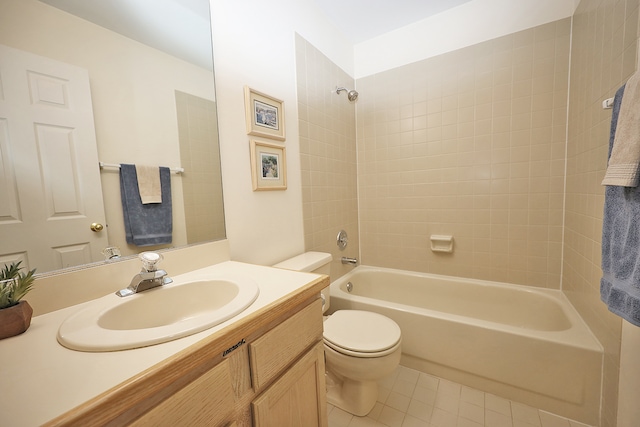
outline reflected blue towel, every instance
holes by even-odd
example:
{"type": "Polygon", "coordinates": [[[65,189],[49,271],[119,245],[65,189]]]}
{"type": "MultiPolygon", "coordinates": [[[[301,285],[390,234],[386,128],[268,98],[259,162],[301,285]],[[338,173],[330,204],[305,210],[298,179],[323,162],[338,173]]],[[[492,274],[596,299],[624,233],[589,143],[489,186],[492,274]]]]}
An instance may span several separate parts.
{"type": "MultiPolygon", "coordinates": [[[[638,187],[606,186],[603,221],[602,246],[602,265],[603,275],[600,286],[601,299],[608,307],[610,311],[620,316],[636,326],[640,326],[640,193],[638,187]]],[[[619,111],[624,91],[624,85],[616,92],[612,115],[609,148],[609,157],[612,151],[619,111]]]]}
{"type": "Polygon", "coordinates": [[[172,210],[171,191],[170,170],[166,167],[160,167],[160,176],[162,199],[162,203],[142,204],[139,190],[135,165],[127,164],[121,164],[120,171],[120,183],[126,238],[127,243],[139,246],[148,246],[172,243],[172,210]]]}

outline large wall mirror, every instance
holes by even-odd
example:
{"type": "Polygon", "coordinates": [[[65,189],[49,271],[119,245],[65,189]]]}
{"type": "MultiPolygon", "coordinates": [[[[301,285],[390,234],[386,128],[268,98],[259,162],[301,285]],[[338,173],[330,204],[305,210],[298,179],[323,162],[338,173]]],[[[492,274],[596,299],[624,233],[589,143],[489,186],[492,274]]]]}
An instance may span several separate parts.
{"type": "Polygon", "coordinates": [[[103,261],[114,252],[104,248],[117,247],[123,257],[144,251],[173,248],[225,238],[225,230],[213,67],[209,0],[1,0],[0,9],[0,264],[22,260],[23,265],[43,273],[103,261]],[[137,246],[126,242],[121,198],[119,165],[123,163],[171,167],[171,215],[173,226],[171,243],[155,246],[137,246]]]}

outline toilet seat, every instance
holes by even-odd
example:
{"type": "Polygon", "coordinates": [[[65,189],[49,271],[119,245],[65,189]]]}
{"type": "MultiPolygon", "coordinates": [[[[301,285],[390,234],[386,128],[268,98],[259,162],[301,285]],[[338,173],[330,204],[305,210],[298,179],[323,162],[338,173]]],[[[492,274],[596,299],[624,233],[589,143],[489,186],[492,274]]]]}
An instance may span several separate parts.
{"type": "Polygon", "coordinates": [[[357,310],[338,310],[324,322],[324,331],[323,335],[324,343],[335,351],[346,355],[358,357],[381,357],[396,351],[400,345],[401,337],[400,327],[392,320],[382,315],[373,312],[357,310]]]}

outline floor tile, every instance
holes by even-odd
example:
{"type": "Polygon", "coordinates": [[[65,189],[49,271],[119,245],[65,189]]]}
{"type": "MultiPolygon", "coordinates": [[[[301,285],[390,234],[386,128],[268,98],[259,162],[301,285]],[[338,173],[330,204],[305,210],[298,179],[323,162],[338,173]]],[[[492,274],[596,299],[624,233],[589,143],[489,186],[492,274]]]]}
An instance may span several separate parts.
{"type": "Polygon", "coordinates": [[[328,403],[327,408],[329,427],[591,427],[517,402],[512,402],[506,399],[402,366],[379,382],[378,402],[366,417],[356,417],[328,403]]]}

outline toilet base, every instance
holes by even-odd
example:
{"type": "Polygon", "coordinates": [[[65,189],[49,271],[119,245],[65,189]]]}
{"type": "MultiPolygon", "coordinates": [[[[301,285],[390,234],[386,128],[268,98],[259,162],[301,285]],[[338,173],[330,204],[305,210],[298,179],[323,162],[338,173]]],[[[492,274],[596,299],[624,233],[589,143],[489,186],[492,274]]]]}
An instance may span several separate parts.
{"type": "Polygon", "coordinates": [[[327,402],[345,411],[357,416],[366,416],[374,407],[378,397],[378,385],[376,381],[354,381],[331,372],[326,372],[327,394],[327,402]]]}

